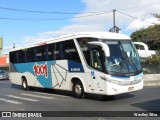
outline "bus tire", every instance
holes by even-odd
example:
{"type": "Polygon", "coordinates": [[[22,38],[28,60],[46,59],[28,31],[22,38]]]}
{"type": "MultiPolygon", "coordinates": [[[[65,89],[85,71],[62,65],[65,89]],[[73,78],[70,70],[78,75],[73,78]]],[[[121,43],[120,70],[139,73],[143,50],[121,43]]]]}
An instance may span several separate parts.
{"type": "Polygon", "coordinates": [[[84,89],[82,83],[80,81],[76,81],[75,83],[74,81],[73,88],[73,93],[74,97],[78,98],[82,99],[80,98],[84,98],[84,89]]]}
{"type": "Polygon", "coordinates": [[[22,88],[25,90],[29,90],[29,87],[27,81],[25,77],[23,77],[22,80],[22,88]]]}

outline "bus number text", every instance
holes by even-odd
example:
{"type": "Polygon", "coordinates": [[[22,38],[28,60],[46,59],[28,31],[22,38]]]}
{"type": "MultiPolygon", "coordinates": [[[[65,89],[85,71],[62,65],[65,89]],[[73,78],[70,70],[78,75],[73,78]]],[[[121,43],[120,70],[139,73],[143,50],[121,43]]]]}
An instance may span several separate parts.
{"type": "Polygon", "coordinates": [[[40,75],[45,75],[45,78],[49,77],[48,76],[48,67],[46,63],[43,65],[42,63],[41,65],[35,64],[33,67],[34,73],[36,77],[40,75]]]}

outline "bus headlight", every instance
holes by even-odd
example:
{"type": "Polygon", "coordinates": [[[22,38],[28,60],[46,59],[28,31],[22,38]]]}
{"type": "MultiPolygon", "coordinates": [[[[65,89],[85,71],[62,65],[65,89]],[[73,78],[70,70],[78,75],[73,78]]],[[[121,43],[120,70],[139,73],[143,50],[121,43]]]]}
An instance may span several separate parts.
{"type": "Polygon", "coordinates": [[[126,85],[130,85],[137,84],[142,81],[140,80],[142,79],[137,79],[137,78],[133,80],[128,79],[130,78],[117,80],[115,79],[105,77],[101,77],[101,79],[102,79],[113,84],[121,85],[125,86],[126,85]]]}
{"type": "Polygon", "coordinates": [[[116,84],[120,83],[122,81],[116,81],[118,80],[108,78],[104,76],[104,77],[101,76],[100,78],[106,81],[111,83],[116,84]]]}
{"type": "Polygon", "coordinates": [[[119,84],[117,83],[121,82],[113,79],[109,79],[106,81],[114,84],[119,84]]]}

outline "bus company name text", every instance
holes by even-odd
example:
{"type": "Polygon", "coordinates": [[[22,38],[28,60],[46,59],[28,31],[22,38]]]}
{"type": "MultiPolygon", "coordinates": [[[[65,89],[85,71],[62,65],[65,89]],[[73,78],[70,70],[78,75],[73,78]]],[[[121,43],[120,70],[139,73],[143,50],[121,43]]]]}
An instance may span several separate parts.
{"type": "Polygon", "coordinates": [[[17,118],[22,118],[26,117],[31,118],[38,118],[42,117],[42,113],[40,112],[21,112],[23,113],[19,112],[2,112],[2,117],[7,118],[11,117],[10,118],[12,117],[17,118]]]}
{"type": "Polygon", "coordinates": [[[80,68],[71,68],[71,70],[70,68],[71,72],[79,72],[80,70],[80,68]]]}
{"type": "Polygon", "coordinates": [[[40,65],[36,63],[35,64],[33,67],[34,72],[35,76],[44,75],[46,79],[47,77],[48,79],[48,67],[47,62],[44,64],[40,64],[40,65]]]}

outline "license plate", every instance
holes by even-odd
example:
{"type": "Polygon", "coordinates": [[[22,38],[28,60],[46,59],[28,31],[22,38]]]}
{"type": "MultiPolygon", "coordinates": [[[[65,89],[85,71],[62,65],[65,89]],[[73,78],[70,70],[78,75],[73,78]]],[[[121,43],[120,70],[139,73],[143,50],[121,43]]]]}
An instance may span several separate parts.
{"type": "Polygon", "coordinates": [[[134,89],[134,87],[130,87],[129,86],[128,91],[133,91],[134,89]]]}

